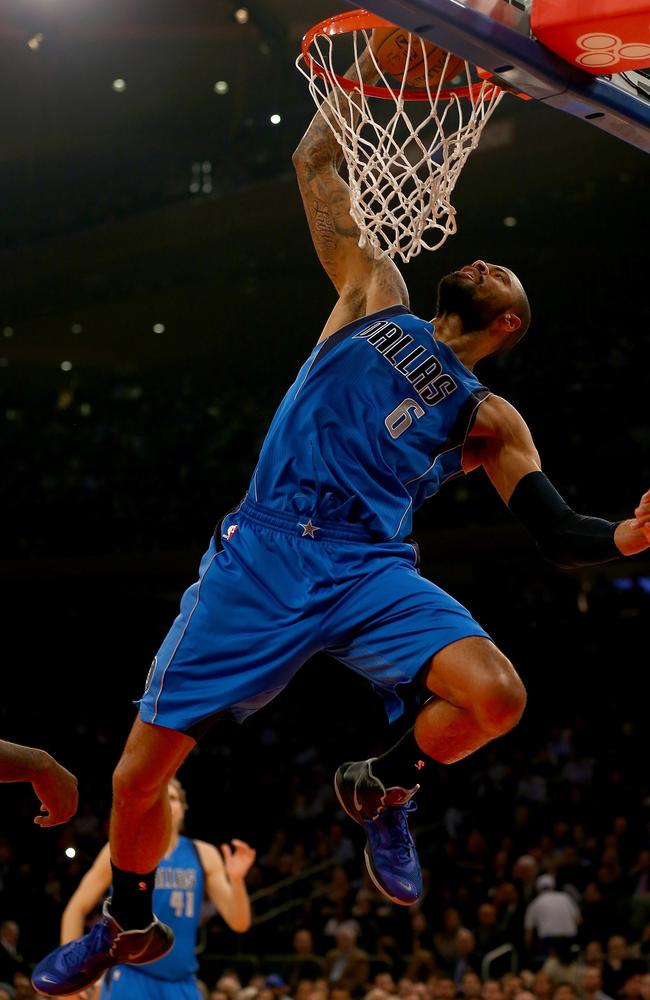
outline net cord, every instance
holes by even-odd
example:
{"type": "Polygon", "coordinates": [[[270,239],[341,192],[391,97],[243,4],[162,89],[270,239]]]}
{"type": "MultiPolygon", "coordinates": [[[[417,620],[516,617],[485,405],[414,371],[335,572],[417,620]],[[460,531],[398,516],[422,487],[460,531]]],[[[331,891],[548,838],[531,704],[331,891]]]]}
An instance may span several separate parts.
{"type": "Polygon", "coordinates": [[[425,72],[425,99],[414,103],[409,100],[408,70],[413,44],[421,44],[425,68],[428,56],[423,40],[409,35],[404,72],[396,88],[377,62],[367,29],[351,31],[354,49],[354,66],[361,81],[360,53],[368,47],[377,76],[387,91],[383,101],[368,96],[360,82],[351,90],[341,86],[334,64],[333,34],[316,34],[311,43],[315,52],[307,64],[301,54],[297,61],[298,70],[306,77],[313,100],[341,147],[348,173],[351,203],[350,214],[360,232],[359,247],[370,246],[375,258],[399,256],[406,263],[423,250],[435,251],[457,230],[456,211],[450,197],[470,153],[477,147],[482,130],[501,100],[504,92],[489,82],[474,83],[470,64],[463,63],[467,86],[450,90],[443,86],[450,57],[448,53],[438,84],[432,87],[425,72]],[[416,121],[415,108],[421,108],[421,121],[416,121]]]}

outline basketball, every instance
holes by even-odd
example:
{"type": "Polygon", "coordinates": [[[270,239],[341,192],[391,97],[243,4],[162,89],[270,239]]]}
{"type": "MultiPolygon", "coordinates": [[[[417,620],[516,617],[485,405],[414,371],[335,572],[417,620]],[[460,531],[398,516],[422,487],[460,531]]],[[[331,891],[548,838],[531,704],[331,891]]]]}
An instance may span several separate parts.
{"type": "Polygon", "coordinates": [[[429,87],[437,87],[442,78],[444,83],[450,81],[463,68],[463,60],[453,55],[449,56],[449,61],[445,71],[445,61],[448,55],[447,51],[396,26],[373,29],[371,47],[380,68],[401,82],[408,59],[408,68],[406,74],[406,85],[415,88],[426,88],[428,79],[429,87]],[[410,59],[408,54],[409,50],[409,38],[411,42],[410,59]]]}

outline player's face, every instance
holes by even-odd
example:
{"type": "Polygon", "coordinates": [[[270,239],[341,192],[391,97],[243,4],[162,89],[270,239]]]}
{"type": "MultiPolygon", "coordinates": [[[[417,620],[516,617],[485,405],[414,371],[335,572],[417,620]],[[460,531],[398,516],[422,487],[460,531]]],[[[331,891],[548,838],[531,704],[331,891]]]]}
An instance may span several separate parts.
{"type": "Polygon", "coordinates": [[[172,826],[175,832],[179,831],[183,822],[185,811],[185,807],[182,801],[177,788],[173,783],[168,784],[168,794],[171,812],[172,826]]]}
{"type": "Polygon", "coordinates": [[[438,295],[437,314],[450,313],[460,316],[464,331],[468,333],[486,329],[498,316],[514,306],[522,290],[518,278],[507,268],[478,259],[472,264],[468,264],[446,276],[439,282],[438,295]]]}

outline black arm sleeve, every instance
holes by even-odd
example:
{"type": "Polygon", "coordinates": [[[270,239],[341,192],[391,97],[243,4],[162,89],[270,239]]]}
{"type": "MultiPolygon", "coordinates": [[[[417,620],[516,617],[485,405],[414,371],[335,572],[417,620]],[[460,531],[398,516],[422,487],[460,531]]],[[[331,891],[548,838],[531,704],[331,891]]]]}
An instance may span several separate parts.
{"type": "Polygon", "coordinates": [[[544,473],[540,471],[527,474],[518,483],[509,501],[509,508],[534,538],[542,555],[559,566],[566,568],[572,568],[606,562],[622,556],[614,541],[614,532],[618,523],[594,517],[579,515],[566,503],[544,473]]]}

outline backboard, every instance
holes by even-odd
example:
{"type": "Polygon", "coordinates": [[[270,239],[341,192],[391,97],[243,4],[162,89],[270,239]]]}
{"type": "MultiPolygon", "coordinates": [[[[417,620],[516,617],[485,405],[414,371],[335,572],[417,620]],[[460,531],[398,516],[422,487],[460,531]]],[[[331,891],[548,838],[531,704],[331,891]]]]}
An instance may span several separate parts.
{"type": "MultiPolygon", "coordinates": [[[[530,0],[379,0],[366,0],[367,9],[497,75],[511,86],[550,106],[582,119],[645,151],[650,153],[650,70],[636,69],[598,77],[565,60],[537,40],[531,32],[530,0]]],[[[650,46],[650,12],[647,18],[647,41],[650,46]]]]}

